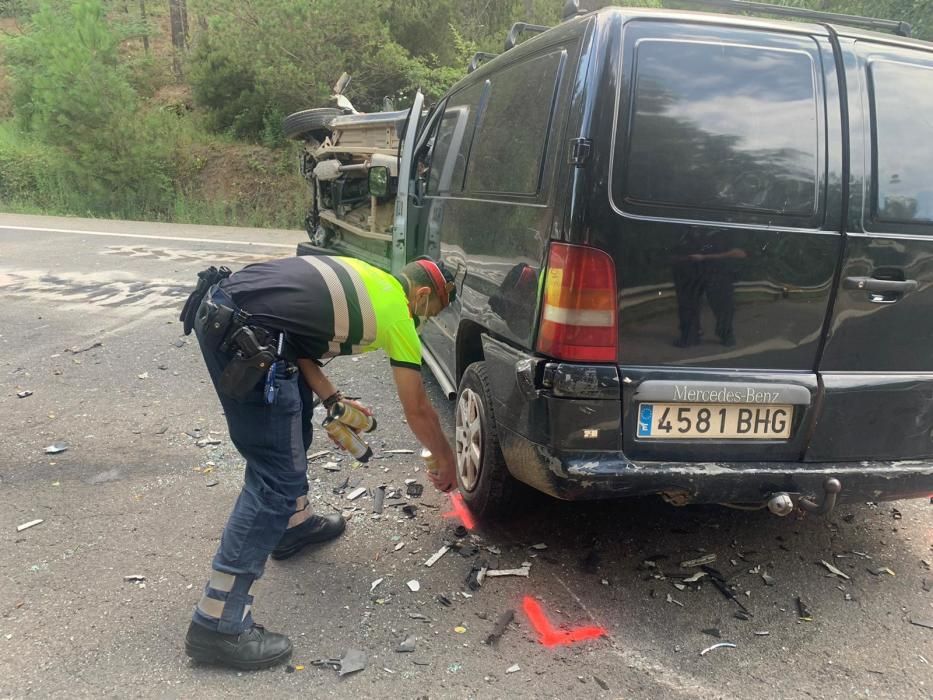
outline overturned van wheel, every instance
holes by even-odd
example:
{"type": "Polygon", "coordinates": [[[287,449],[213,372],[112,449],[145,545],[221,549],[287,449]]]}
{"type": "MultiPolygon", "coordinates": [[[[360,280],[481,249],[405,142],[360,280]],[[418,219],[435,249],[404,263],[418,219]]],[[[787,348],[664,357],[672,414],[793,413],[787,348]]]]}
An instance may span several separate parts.
{"type": "Polygon", "coordinates": [[[468,366],[461,380],[457,397],[455,420],[455,453],[457,465],[457,480],[459,489],[470,510],[480,518],[497,518],[513,511],[520,501],[524,490],[509,472],[500,448],[492,405],[492,395],[484,362],[477,362],[468,366]]]}
{"type": "Polygon", "coordinates": [[[343,115],[343,111],[335,108],[314,108],[290,114],[283,119],[282,130],[286,137],[292,139],[303,139],[307,134],[317,138],[321,138],[330,132],[329,125],[334,118],[343,115]]]}

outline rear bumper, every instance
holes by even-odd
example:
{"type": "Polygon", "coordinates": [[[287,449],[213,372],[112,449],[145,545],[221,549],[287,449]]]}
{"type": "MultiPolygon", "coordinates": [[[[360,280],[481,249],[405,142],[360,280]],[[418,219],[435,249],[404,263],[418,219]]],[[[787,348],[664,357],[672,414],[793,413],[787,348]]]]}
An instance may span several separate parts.
{"type": "Polygon", "coordinates": [[[837,478],[843,486],[838,502],[890,500],[933,496],[933,457],[904,460],[840,460],[798,461],[804,445],[776,446],[766,452],[774,461],[762,461],[743,446],[692,445],[688,460],[667,459],[662,451],[646,452],[643,443],[635,454],[625,446],[623,406],[628,385],[621,381],[616,366],[555,363],[528,354],[486,336],[484,350],[494,396],[494,408],[501,446],[508,468],[516,478],[541,491],[562,499],[578,500],[664,494],[681,503],[759,503],[778,491],[822,499],[826,479],[837,478]]]}
{"type": "Polygon", "coordinates": [[[697,463],[633,462],[618,452],[561,452],[549,446],[537,444],[503,426],[499,426],[503,453],[510,470],[515,477],[541,491],[565,500],[584,500],[658,494],[673,496],[678,503],[757,503],[778,492],[821,498],[825,480],[834,477],[842,483],[839,502],[878,501],[933,496],[933,461],[867,462],[831,463],[769,462],[697,463]]]}

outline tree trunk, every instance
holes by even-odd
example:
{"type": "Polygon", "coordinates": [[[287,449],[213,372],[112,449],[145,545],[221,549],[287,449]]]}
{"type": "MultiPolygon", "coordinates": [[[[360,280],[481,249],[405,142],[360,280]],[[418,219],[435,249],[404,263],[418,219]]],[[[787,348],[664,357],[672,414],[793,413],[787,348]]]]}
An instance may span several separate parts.
{"type": "Polygon", "coordinates": [[[142,22],[144,26],[143,42],[145,54],[149,54],[149,42],[148,33],[149,29],[147,19],[145,0],[139,0],[140,13],[142,22]]]}
{"type": "Polygon", "coordinates": [[[186,50],[187,46],[187,38],[186,29],[187,23],[186,12],[186,8],[184,0],[169,0],[170,21],[173,49],[173,69],[177,80],[182,78],[182,56],[186,50]]]}
{"type": "Polygon", "coordinates": [[[189,28],[187,8],[187,0],[180,0],[180,4],[183,28],[186,45],[187,46],[190,35],[189,28]]]}

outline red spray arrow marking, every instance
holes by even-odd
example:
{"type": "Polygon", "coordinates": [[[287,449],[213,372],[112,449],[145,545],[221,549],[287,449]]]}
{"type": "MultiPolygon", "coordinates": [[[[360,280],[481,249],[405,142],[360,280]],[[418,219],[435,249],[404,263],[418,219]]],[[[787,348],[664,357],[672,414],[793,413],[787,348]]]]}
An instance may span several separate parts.
{"type": "Polygon", "coordinates": [[[527,595],[523,601],[523,609],[538,634],[540,643],[546,647],[553,647],[561,645],[566,645],[586,640],[599,638],[608,634],[604,628],[596,626],[584,626],[569,630],[561,630],[554,627],[537,601],[527,595]]]}
{"type": "Polygon", "coordinates": [[[449,494],[451,506],[453,510],[443,514],[443,518],[459,519],[467,530],[473,530],[475,527],[475,520],[465,503],[462,496],[459,492],[453,492],[449,494]]]}

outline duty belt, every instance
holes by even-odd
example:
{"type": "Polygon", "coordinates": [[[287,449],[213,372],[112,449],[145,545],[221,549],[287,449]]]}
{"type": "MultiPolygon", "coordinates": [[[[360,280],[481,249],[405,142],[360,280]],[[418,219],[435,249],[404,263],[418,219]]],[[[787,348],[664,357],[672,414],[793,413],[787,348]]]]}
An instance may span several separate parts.
{"type": "Polygon", "coordinates": [[[199,274],[198,286],[190,296],[182,313],[187,333],[196,322],[199,328],[199,339],[206,349],[226,353],[230,357],[218,382],[218,388],[224,394],[241,402],[254,391],[261,380],[265,377],[265,399],[267,403],[274,403],[277,390],[276,371],[292,373],[298,369],[289,359],[284,357],[285,332],[272,330],[251,321],[251,315],[238,307],[232,298],[220,285],[229,273],[211,268],[199,274]],[[204,282],[212,277],[215,281],[204,289],[204,282]],[[190,313],[191,306],[196,303],[196,313],[190,313]]]}

